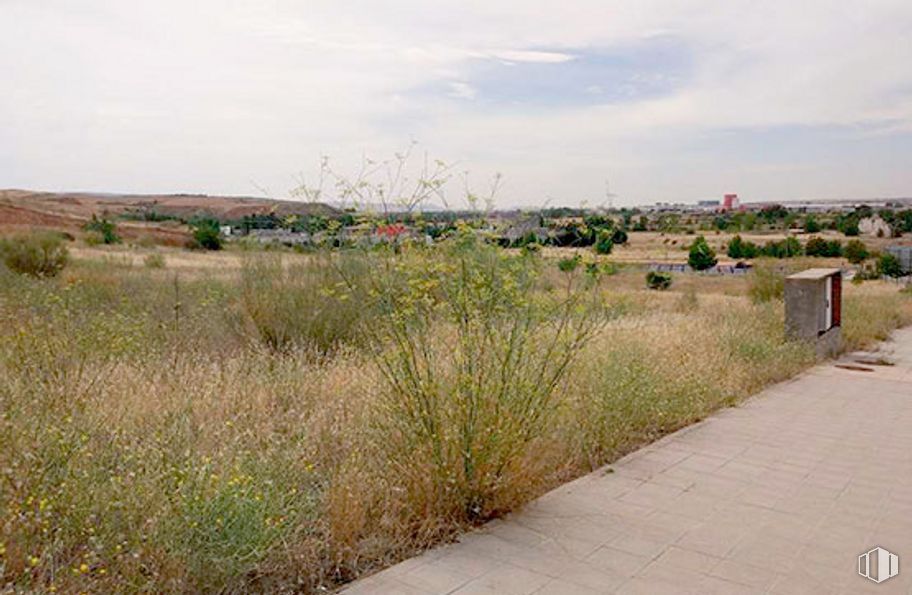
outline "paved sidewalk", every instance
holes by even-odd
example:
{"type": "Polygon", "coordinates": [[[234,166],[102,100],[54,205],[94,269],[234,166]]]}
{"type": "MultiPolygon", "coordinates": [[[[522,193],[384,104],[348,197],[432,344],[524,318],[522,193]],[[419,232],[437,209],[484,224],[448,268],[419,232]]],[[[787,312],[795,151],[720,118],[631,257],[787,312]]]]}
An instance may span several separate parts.
{"type": "Polygon", "coordinates": [[[627,456],[615,464],[560,487],[526,506],[523,510],[462,537],[458,543],[443,546],[357,582],[344,591],[345,595],[523,594],[682,593],[912,593],[912,555],[912,328],[898,332],[880,351],[894,366],[857,364],[858,356],[843,359],[870,370],[848,370],[826,363],[789,382],[772,387],[738,407],[728,409],[627,456]],[[879,585],[857,575],[857,555],[878,545],[898,555],[901,574],[879,585]]]}

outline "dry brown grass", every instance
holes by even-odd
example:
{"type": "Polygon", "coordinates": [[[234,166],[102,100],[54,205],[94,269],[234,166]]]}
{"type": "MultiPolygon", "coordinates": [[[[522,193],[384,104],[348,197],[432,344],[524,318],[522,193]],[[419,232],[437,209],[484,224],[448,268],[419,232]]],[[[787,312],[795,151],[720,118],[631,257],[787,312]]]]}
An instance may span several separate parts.
{"type": "MultiPolygon", "coordinates": [[[[462,474],[455,463],[433,463],[428,451],[407,441],[399,404],[369,350],[343,343],[332,353],[319,355],[302,345],[278,354],[247,333],[237,273],[226,275],[207,266],[214,261],[226,263],[237,256],[166,251],[166,269],[148,269],[141,264],[145,251],[115,253],[131,262],[104,261],[113,252],[76,252],[77,262],[57,280],[33,280],[0,273],[0,397],[0,569],[5,588],[24,591],[99,592],[306,592],[334,586],[452,536],[470,524],[515,508],[546,490],[799,371],[814,361],[809,347],[784,341],[781,303],[754,304],[746,297],[747,279],[678,274],[670,292],[646,291],[641,270],[624,270],[603,280],[602,297],[616,317],[577,352],[545,418],[522,448],[507,457],[481,517],[468,514],[438,480],[441,473],[462,474]]],[[[851,347],[866,345],[912,319],[912,300],[891,284],[872,282],[846,288],[845,333],[851,347]]],[[[435,325],[426,346],[452,365],[461,352],[450,324],[435,325]]],[[[545,294],[563,278],[548,264],[539,290],[545,294]]],[[[511,437],[513,430],[489,414],[478,421],[511,437]]],[[[441,420],[460,420],[458,411],[446,410],[441,420]]]]}

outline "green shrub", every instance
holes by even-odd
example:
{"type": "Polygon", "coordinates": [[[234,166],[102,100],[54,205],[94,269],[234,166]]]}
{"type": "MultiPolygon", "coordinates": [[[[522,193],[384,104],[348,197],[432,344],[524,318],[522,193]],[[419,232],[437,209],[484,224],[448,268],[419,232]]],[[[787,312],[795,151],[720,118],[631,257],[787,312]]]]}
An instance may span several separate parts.
{"type": "Polygon", "coordinates": [[[755,258],[760,254],[760,248],[755,243],[742,240],[741,235],[737,235],[732,238],[728,245],[727,254],[730,258],[737,259],[751,259],[755,258]]]}
{"type": "Polygon", "coordinates": [[[845,257],[853,264],[859,264],[865,261],[870,255],[867,247],[863,241],[855,239],[848,242],[845,248],[844,253],[845,257]]]}
{"type": "Polygon", "coordinates": [[[836,258],[842,256],[843,250],[841,243],[837,240],[828,241],[819,237],[812,237],[807,242],[805,248],[805,252],[807,256],[818,257],[832,257],[836,258]]]}
{"type": "Polygon", "coordinates": [[[651,271],[646,274],[646,284],[649,289],[658,290],[666,290],[672,285],[672,278],[671,274],[663,272],[651,271]]]}
{"type": "Polygon", "coordinates": [[[471,237],[455,239],[440,246],[438,259],[411,258],[394,267],[384,267],[375,287],[378,314],[370,328],[375,358],[385,380],[387,425],[381,429],[390,450],[388,459],[402,482],[397,488],[416,500],[430,498],[436,508],[465,521],[484,519],[510,507],[529,477],[524,465],[534,459],[560,410],[560,387],[575,356],[601,326],[603,308],[594,284],[574,269],[563,272],[567,282],[559,294],[547,299],[531,299],[539,277],[534,261],[508,255],[471,237]]]}
{"type": "Polygon", "coordinates": [[[717,260],[715,251],[711,248],[702,234],[694,240],[689,249],[688,265],[695,270],[700,271],[708,269],[716,265],[717,260]]]}
{"type": "Polygon", "coordinates": [[[38,277],[52,277],[58,274],[67,264],[69,254],[61,235],[53,232],[39,232],[31,234],[22,234],[0,240],[0,256],[6,267],[15,272],[38,277]]]}
{"type": "Polygon", "coordinates": [[[898,259],[893,255],[889,253],[882,254],[878,260],[877,269],[879,275],[883,276],[896,278],[904,276],[904,272],[898,259]]]}
{"type": "Polygon", "coordinates": [[[763,256],[775,258],[790,258],[802,255],[805,252],[799,240],[793,236],[790,236],[785,239],[780,241],[770,241],[765,244],[761,250],[763,256]]]}
{"type": "Polygon", "coordinates": [[[218,221],[206,219],[197,222],[191,225],[192,234],[191,248],[217,251],[222,249],[222,239],[220,233],[220,226],[218,221]]]}
{"type": "Polygon", "coordinates": [[[624,228],[618,227],[613,232],[611,238],[613,244],[618,245],[625,245],[628,241],[628,236],[627,232],[624,228]]]}
{"type": "Polygon", "coordinates": [[[86,240],[89,245],[94,245],[98,243],[100,237],[100,242],[107,245],[121,243],[121,238],[116,232],[116,225],[104,217],[98,219],[94,213],[91,219],[85,226],[85,231],[90,232],[86,240]]]}
{"type": "Polygon", "coordinates": [[[804,226],[804,231],[807,233],[817,233],[821,231],[821,226],[813,215],[809,214],[805,219],[804,226]]]}
{"type": "Polygon", "coordinates": [[[611,253],[614,245],[613,234],[611,230],[603,229],[598,232],[597,240],[594,245],[595,252],[598,254],[607,255],[611,253]]]}
{"type": "Polygon", "coordinates": [[[558,269],[562,272],[569,273],[574,271],[579,265],[582,261],[582,257],[578,254],[575,254],[573,257],[563,258],[558,261],[558,269]]]}

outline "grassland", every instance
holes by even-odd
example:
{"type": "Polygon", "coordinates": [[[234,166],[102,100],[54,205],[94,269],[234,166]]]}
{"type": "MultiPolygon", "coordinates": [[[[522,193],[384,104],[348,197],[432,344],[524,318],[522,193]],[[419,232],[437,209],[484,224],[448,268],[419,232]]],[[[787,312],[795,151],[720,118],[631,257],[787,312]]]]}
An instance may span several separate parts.
{"type": "MultiPolygon", "coordinates": [[[[645,290],[642,270],[630,267],[597,279],[582,266],[564,272],[548,256],[521,256],[455,239],[441,246],[364,254],[205,254],[156,249],[163,261],[147,267],[149,249],[74,249],[72,263],[55,279],[32,279],[0,269],[0,536],[2,585],[13,590],[73,592],[310,592],[338,585],[513,509],[544,491],[803,369],[815,362],[810,347],[784,340],[782,302],[750,300],[750,278],[679,275],[668,292],[645,290]]],[[[912,299],[891,283],[847,284],[844,320],[848,348],[866,347],[912,319],[912,299]]]]}

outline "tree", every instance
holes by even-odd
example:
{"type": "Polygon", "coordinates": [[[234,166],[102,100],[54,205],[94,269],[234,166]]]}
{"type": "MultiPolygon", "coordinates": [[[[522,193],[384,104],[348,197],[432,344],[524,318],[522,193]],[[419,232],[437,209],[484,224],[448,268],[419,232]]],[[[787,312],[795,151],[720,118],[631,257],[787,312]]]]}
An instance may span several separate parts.
{"type": "Polygon", "coordinates": [[[904,273],[898,259],[893,255],[889,253],[885,253],[880,256],[878,263],[877,270],[880,276],[886,276],[896,278],[904,276],[904,273]]]}
{"type": "Polygon", "coordinates": [[[729,243],[727,249],[727,255],[731,258],[738,259],[743,258],[743,241],[740,235],[735,235],[729,243]]]}
{"type": "Polygon", "coordinates": [[[844,253],[845,257],[853,264],[859,264],[865,261],[870,255],[866,245],[861,240],[853,239],[848,242],[845,248],[844,253]]]}
{"type": "Polygon", "coordinates": [[[820,257],[828,257],[837,258],[842,256],[843,251],[841,243],[837,240],[828,241],[816,236],[809,239],[804,250],[807,256],[820,257]]]}
{"type": "Polygon", "coordinates": [[[818,257],[824,256],[827,249],[827,241],[817,236],[811,238],[807,241],[805,249],[807,256],[818,257]]]}
{"type": "Polygon", "coordinates": [[[857,237],[860,233],[859,224],[859,220],[857,217],[851,216],[841,223],[840,230],[848,237],[857,237]]]}
{"type": "Polygon", "coordinates": [[[717,261],[715,252],[702,235],[696,238],[691,245],[689,251],[688,263],[693,270],[702,271],[708,269],[716,265],[717,261]]]}
{"type": "Polygon", "coordinates": [[[729,243],[727,250],[727,254],[730,258],[737,259],[745,258],[746,259],[756,258],[759,253],[759,247],[755,244],[751,242],[742,240],[741,235],[736,235],[729,243]]]}
{"type": "Polygon", "coordinates": [[[808,233],[817,233],[821,231],[821,227],[814,216],[812,214],[808,214],[805,220],[804,225],[804,231],[808,233]]]}
{"type": "Polygon", "coordinates": [[[220,234],[220,226],[218,221],[207,219],[196,222],[191,225],[193,238],[193,246],[207,250],[221,250],[222,246],[222,240],[220,234]]]}

